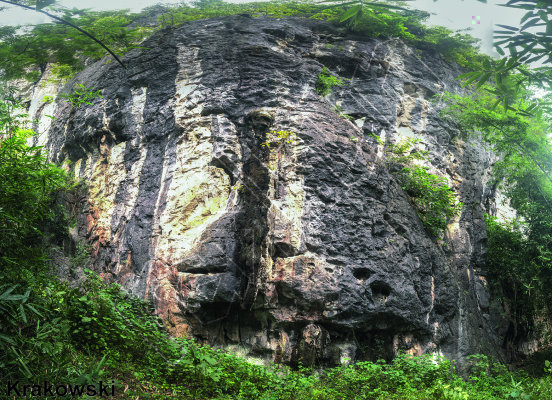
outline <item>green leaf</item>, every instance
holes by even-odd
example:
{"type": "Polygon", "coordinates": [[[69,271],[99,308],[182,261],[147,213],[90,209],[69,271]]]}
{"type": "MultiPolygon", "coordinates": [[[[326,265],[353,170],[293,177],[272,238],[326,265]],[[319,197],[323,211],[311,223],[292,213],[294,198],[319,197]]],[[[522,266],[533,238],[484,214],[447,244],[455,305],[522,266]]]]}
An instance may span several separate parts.
{"type": "Polygon", "coordinates": [[[340,22],[342,22],[352,17],[358,13],[362,8],[362,4],[360,4],[355,6],[350,9],[341,17],[340,22]]]}
{"type": "Polygon", "coordinates": [[[495,46],[496,51],[501,55],[504,56],[505,54],[503,50],[499,46],[495,46]]]}
{"type": "Polygon", "coordinates": [[[495,111],[494,110],[497,106],[500,103],[501,99],[497,99],[491,108],[490,112],[491,111],[495,111]]]}
{"type": "Polygon", "coordinates": [[[464,87],[468,85],[480,77],[483,73],[484,72],[477,72],[476,74],[472,76],[469,80],[462,85],[462,87],[464,87]]]}
{"type": "Polygon", "coordinates": [[[35,7],[36,11],[39,11],[48,6],[55,3],[56,0],[38,0],[36,1],[36,5],[35,7]]]}
{"type": "Polygon", "coordinates": [[[489,59],[485,58],[483,61],[483,65],[486,69],[487,70],[491,70],[492,68],[491,64],[490,63],[489,59]]]}
{"type": "Polygon", "coordinates": [[[490,77],[492,74],[492,72],[488,72],[484,74],[478,82],[476,86],[476,89],[480,88],[490,77]]]}
{"type": "Polygon", "coordinates": [[[493,43],[493,47],[494,45],[495,47],[506,43],[510,41],[510,38],[496,42],[493,43]]]}
{"type": "MultiPolygon", "coordinates": [[[[320,11],[327,10],[331,9],[346,6],[344,5],[358,4],[358,0],[353,1],[340,4],[338,4],[330,6],[325,6],[320,9],[320,11]]],[[[333,3],[334,3],[334,1],[330,1],[333,3]]]]}
{"type": "Polygon", "coordinates": [[[543,21],[548,22],[548,17],[546,12],[542,10],[537,11],[538,14],[543,21]]]}
{"type": "Polygon", "coordinates": [[[518,54],[518,57],[521,59],[523,57],[533,49],[537,44],[536,42],[528,45],[518,54]]]}
{"type": "Polygon", "coordinates": [[[508,97],[504,97],[503,103],[504,111],[505,112],[507,112],[508,108],[508,97]]]}
{"type": "Polygon", "coordinates": [[[498,63],[496,67],[496,71],[498,71],[502,68],[503,68],[507,60],[507,58],[505,57],[501,59],[498,63]]]}
{"type": "Polygon", "coordinates": [[[477,71],[473,72],[469,72],[461,75],[454,79],[456,80],[466,78],[478,73],[477,71]]]}
{"type": "Polygon", "coordinates": [[[510,26],[498,24],[495,24],[498,26],[511,31],[518,31],[519,28],[517,28],[510,26]]]}
{"type": "Polygon", "coordinates": [[[520,24],[522,24],[533,15],[533,11],[530,11],[526,13],[520,21],[520,24]]]}
{"type": "Polygon", "coordinates": [[[0,333],[0,339],[4,340],[10,343],[15,345],[16,344],[14,340],[13,340],[11,336],[4,334],[0,333]]]}
{"type": "Polygon", "coordinates": [[[42,314],[41,314],[30,304],[25,305],[35,313],[40,316],[43,317],[42,314]]]}
{"type": "Polygon", "coordinates": [[[27,323],[27,320],[25,312],[23,306],[23,304],[20,304],[19,307],[21,315],[22,318],[25,323],[27,323]]]}
{"type": "Polygon", "coordinates": [[[521,28],[520,31],[522,31],[528,28],[536,25],[541,21],[540,18],[536,18],[530,21],[521,28]]]}

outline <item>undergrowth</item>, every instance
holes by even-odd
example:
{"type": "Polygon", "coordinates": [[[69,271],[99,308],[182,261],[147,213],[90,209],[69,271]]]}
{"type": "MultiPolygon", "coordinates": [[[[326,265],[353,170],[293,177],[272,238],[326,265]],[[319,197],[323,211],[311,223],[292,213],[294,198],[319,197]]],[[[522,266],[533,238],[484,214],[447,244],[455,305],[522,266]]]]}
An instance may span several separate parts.
{"type": "MultiPolygon", "coordinates": [[[[473,370],[468,380],[463,380],[456,372],[453,361],[428,354],[416,357],[401,353],[391,362],[362,362],[330,369],[321,374],[303,366],[296,371],[280,365],[258,366],[230,353],[199,344],[190,339],[170,337],[148,303],[129,295],[117,284],[105,285],[97,275],[90,272],[81,289],[71,289],[54,278],[44,280],[46,285],[43,289],[1,288],[0,304],[7,312],[2,320],[3,333],[11,338],[1,340],[0,375],[1,382],[20,380],[22,384],[46,380],[54,383],[97,384],[99,380],[115,382],[117,398],[188,399],[314,399],[322,400],[353,399],[496,399],[515,398],[524,393],[532,399],[552,398],[552,367],[541,365],[540,378],[521,372],[512,374],[503,366],[482,355],[471,356],[473,370]],[[33,305],[25,319],[19,309],[21,304],[33,305]]],[[[3,384],[0,390],[7,390],[3,384]]]]}

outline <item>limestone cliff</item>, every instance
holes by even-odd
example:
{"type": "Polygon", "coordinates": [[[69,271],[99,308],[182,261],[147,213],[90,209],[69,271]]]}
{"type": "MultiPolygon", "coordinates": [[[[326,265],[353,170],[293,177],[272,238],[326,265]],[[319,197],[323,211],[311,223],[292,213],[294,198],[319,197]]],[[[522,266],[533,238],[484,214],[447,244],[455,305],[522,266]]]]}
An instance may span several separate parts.
{"type": "Polygon", "coordinates": [[[424,52],[421,58],[399,40],[371,39],[354,35],[322,21],[295,18],[277,19],[234,16],[193,22],[159,32],[125,57],[126,70],[103,59],[91,65],[60,90],[68,94],[76,82],[102,91],[92,105],[73,109],[59,98],[52,104],[41,102],[48,89],[35,86],[31,110],[47,132],[36,140],[46,146],[54,161],[72,160],[71,171],[90,185],[86,195],[73,201],[79,222],[54,261],[62,272],[79,239],[92,245],[92,267],[108,281],[118,282],[138,296],[151,299],[171,334],[193,336],[200,341],[238,352],[255,361],[328,366],[359,359],[392,358],[400,348],[413,354],[438,353],[458,361],[464,371],[466,355],[482,353],[504,359],[499,338],[506,326],[488,295],[484,271],[486,247],[484,204],[491,202],[487,180],[494,157],[479,144],[462,142],[457,127],[437,116],[441,105],[429,103],[430,97],[443,91],[462,92],[455,78],[463,72],[434,53],[424,52]],[[406,135],[422,139],[421,147],[431,152],[430,172],[446,177],[465,206],[460,217],[450,223],[442,245],[430,239],[403,189],[381,163],[382,150],[371,134],[393,142],[406,135]],[[324,99],[313,90],[323,65],[347,82],[324,99]],[[291,143],[266,133],[271,130],[293,132],[291,143]],[[343,119],[332,109],[335,104],[354,120],[343,119]],[[46,113],[57,118],[50,124],[46,113]]]}

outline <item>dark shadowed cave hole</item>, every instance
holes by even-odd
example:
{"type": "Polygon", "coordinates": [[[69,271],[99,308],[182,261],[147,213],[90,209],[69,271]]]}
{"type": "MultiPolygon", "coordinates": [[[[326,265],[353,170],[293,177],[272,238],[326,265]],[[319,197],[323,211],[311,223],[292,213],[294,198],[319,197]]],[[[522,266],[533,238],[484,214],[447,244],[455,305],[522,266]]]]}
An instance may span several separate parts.
{"type": "Polygon", "coordinates": [[[290,244],[283,242],[279,242],[274,244],[273,257],[276,258],[284,258],[291,257],[295,255],[295,252],[293,248],[290,244]]]}
{"type": "Polygon", "coordinates": [[[233,164],[227,157],[224,157],[220,159],[214,158],[208,165],[213,166],[218,168],[222,168],[229,177],[231,186],[234,186],[236,183],[235,178],[230,168],[233,164]]]}
{"type": "Polygon", "coordinates": [[[370,271],[366,269],[357,269],[353,271],[353,275],[356,279],[361,280],[368,280],[371,275],[370,271]]]}
{"type": "Polygon", "coordinates": [[[385,284],[377,282],[375,282],[371,285],[372,295],[374,300],[380,300],[385,301],[390,296],[391,292],[390,287],[385,284]]]}

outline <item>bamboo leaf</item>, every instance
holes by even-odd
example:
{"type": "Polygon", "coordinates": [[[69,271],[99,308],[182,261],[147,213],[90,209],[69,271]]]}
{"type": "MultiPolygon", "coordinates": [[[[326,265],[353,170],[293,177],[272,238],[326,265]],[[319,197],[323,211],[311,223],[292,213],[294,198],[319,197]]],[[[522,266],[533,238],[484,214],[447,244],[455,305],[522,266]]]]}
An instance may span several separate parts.
{"type": "Polygon", "coordinates": [[[492,74],[492,72],[488,72],[484,74],[478,82],[476,86],[476,89],[480,88],[490,77],[492,74]]]}
{"type": "Polygon", "coordinates": [[[503,68],[507,60],[507,58],[505,57],[501,59],[498,63],[496,67],[497,72],[498,71],[503,68]]]}
{"type": "Polygon", "coordinates": [[[501,99],[497,99],[491,108],[490,112],[491,111],[495,111],[494,110],[497,106],[500,103],[501,99]]]}
{"type": "Polygon", "coordinates": [[[539,55],[541,56],[536,56],[532,58],[528,59],[530,60],[525,61],[526,64],[529,64],[533,62],[534,61],[539,60],[545,56],[544,54],[539,55]]]}
{"type": "Polygon", "coordinates": [[[520,59],[532,50],[537,44],[536,42],[528,45],[521,51],[518,56],[520,59]]]}
{"type": "Polygon", "coordinates": [[[530,21],[521,28],[520,31],[522,31],[530,27],[534,26],[540,22],[540,19],[538,18],[536,18],[530,21]]]}
{"type": "Polygon", "coordinates": [[[469,72],[461,75],[454,79],[456,80],[466,78],[471,76],[479,72],[477,72],[477,71],[475,72],[469,72]]]}
{"type": "Polygon", "coordinates": [[[510,26],[498,24],[495,24],[498,26],[511,31],[518,31],[518,28],[517,28],[510,26]]]}
{"type": "Polygon", "coordinates": [[[530,107],[528,107],[525,111],[528,113],[532,112],[538,105],[538,103],[534,102],[536,103],[531,104],[530,107]]]}
{"type": "Polygon", "coordinates": [[[490,90],[492,89],[484,88],[484,90],[494,95],[498,95],[502,94],[502,92],[496,89],[497,88],[490,90]]]}
{"type": "Polygon", "coordinates": [[[496,30],[495,31],[494,29],[493,34],[504,34],[511,35],[513,34],[512,31],[496,30]]]}
{"type": "Polygon", "coordinates": [[[461,86],[464,87],[468,85],[474,81],[478,78],[484,73],[482,72],[478,72],[477,74],[473,76],[466,82],[461,86]]]}
{"type": "Polygon", "coordinates": [[[497,52],[498,53],[503,56],[505,55],[505,53],[499,46],[495,46],[495,48],[497,52]]]}
{"type": "Polygon", "coordinates": [[[359,4],[349,9],[341,18],[340,22],[342,22],[352,17],[358,13],[362,7],[362,4],[359,4]]]}
{"type": "Polygon", "coordinates": [[[25,323],[27,323],[27,320],[25,312],[22,304],[20,304],[19,307],[22,318],[25,323]]]}
{"type": "Polygon", "coordinates": [[[508,42],[510,41],[510,39],[506,39],[498,42],[494,42],[493,44],[495,47],[508,42]]]}
{"type": "Polygon", "coordinates": [[[48,6],[55,3],[56,0],[38,0],[36,1],[36,5],[35,7],[36,11],[39,11],[48,6]]]}
{"type": "Polygon", "coordinates": [[[491,64],[490,63],[489,59],[485,58],[483,61],[483,66],[484,66],[486,70],[491,70],[492,68],[491,64]]]}
{"type": "Polygon", "coordinates": [[[532,16],[533,16],[533,11],[529,11],[529,13],[528,11],[520,21],[520,24],[522,24],[528,19],[532,16]]]}

